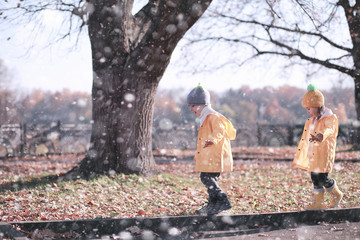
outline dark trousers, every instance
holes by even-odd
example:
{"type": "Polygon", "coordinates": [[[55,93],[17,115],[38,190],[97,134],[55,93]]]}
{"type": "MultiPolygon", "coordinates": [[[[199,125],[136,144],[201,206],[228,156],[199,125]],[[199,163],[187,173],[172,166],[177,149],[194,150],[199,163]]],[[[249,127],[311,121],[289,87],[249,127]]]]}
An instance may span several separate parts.
{"type": "Polygon", "coordinates": [[[312,182],[314,185],[314,189],[318,189],[329,188],[333,186],[334,184],[334,180],[330,178],[329,179],[328,173],[321,173],[311,172],[311,178],[312,182]]]}
{"type": "Polygon", "coordinates": [[[200,179],[207,189],[208,195],[209,195],[209,199],[213,199],[220,195],[222,193],[222,189],[220,187],[217,182],[220,176],[220,173],[213,173],[201,172],[200,175],[200,179]]]}

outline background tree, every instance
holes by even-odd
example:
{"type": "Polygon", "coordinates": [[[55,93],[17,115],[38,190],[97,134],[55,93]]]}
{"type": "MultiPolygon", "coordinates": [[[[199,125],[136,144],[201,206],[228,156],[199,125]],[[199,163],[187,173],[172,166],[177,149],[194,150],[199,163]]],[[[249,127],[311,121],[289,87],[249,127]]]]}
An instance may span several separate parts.
{"type": "Polygon", "coordinates": [[[93,74],[92,103],[93,126],[91,137],[91,146],[86,156],[79,165],[68,173],[66,177],[91,177],[97,174],[125,173],[152,174],[156,169],[155,162],[152,155],[151,136],[153,117],[153,109],[156,92],[159,82],[170,60],[171,55],[179,41],[190,27],[198,20],[210,4],[212,0],[149,0],[136,14],[132,14],[134,0],[114,0],[60,1],[51,1],[41,2],[20,0],[15,6],[2,8],[0,12],[5,12],[7,18],[13,19],[27,14],[31,17],[46,9],[52,9],[67,12],[69,28],[66,34],[70,34],[73,29],[72,21],[75,14],[80,16],[82,21],[81,27],[87,26],[91,45],[93,74]]]}
{"type": "MultiPolygon", "coordinates": [[[[306,81],[315,80],[328,76],[329,82],[331,78],[344,81],[353,80],[354,84],[357,120],[360,120],[360,1],[337,0],[331,1],[324,0],[316,1],[299,0],[291,1],[287,0],[273,1],[266,0],[246,1],[227,0],[218,5],[214,4],[200,21],[211,24],[211,28],[199,29],[196,35],[189,35],[188,43],[185,47],[185,53],[191,52],[200,53],[194,49],[202,47],[201,51],[207,58],[212,59],[209,55],[215,56],[226,52],[239,54],[229,54],[229,59],[220,58],[214,62],[204,61],[196,64],[198,72],[208,71],[222,67],[245,67],[251,65],[253,69],[256,61],[260,67],[256,71],[264,73],[264,78],[272,81],[267,72],[281,65],[281,72],[277,73],[291,78],[298,71],[304,71],[306,75],[306,81]],[[215,31],[211,29],[221,29],[221,31],[215,31]]],[[[360,144],[360,133],[358,141],[360,144]]],[[[248,76],[241,76],[242,79],[248,76]]]]}
{"type": "MultiPolygon", "coordinates": [[[[248,128],[257,123],[262,124],[287,124],[291,125],[298,124],[302,125],[308,115],[301,105],[301,100],[304,94],[304,89],[292,86],[285,85],[277,88],[273,87],[265,87],[252,89],[247,86],[244,86],[238,89],[230,89],[222,93],[211,92],[212,100],[212,104],[214,108],[231,119],[233,123],[237,128],[243,126],[248,128]]],[[[179,124],[196,123],[196,118],[188,109],[186,102],[187,93],[180,90],[182,89],[162,90],[158,92],[155,106],[155,110],[157,118],[154,122],[156,126],[157,122],[163,118],[167,118],[175,124],[179,124]],[[181,107],[181,114],[177,113],[181,107]]],[[[349,87],[346,88],[335,85],[332,89],[322,91],[326,99],[326,105],[332,109],[338,116],[340,124],[349,124],[349,121],[356,119],[353,90],[349,87]]]]}
{"type": "Polygon", "coordinates": [[[65,88],[62,92],[58,91],[54,93],[47,91],[45,92],[41,90],[35,90],[27,94],[23,94],[17,101],[17,110],[22,116],[22,122],[32,124],[40,124],[38,123],[47,124],[56,123],[58,120],[62,123],[90,123],[92,115],[91,112],[91,98],[90,94],[81,92],[72,92],[65,88]]]}
{"type": "Polygon", "coordinates": [[[177,104],[177,99],[179,96],[185,94],[178,94],[181,92],[178,88],[173,90],[162,90],[158,92],[155,100],[154,113],[155,118],[154,119],[154,126],[158,126],[160,122],[164,119],[168,119],[172,121],[171,122],[175,124],[179,124],[183,122],[182,112],[181,107],[177,104]]]}
{"type": "Polygon", "coordinates": [[[15,91],[10,90],[9,87],[12,77],[8,69],[2,60],[0,58],[0,125],[9,123],[17,121],[19,121],[17,113],[14,107],[14,104],[16,99],[16,95],[15,91]]]}

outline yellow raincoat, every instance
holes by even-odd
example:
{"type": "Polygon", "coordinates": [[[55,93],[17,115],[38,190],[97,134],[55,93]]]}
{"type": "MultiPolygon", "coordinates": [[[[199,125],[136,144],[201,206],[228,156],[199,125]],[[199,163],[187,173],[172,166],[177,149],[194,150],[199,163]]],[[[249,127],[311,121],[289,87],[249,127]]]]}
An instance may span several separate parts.
{"type": "Polygon", "coordinates": [[[330,114],[322,117],[316,122],[312,134],[316,136],[319,133],[323,134],[323,138],[322,142],[316,142],[310,143],[309,139],[310,137],[310,128],[311,118],[307,119],[304,128],[302,136],[293,162],[293,166],[313,172],[322,173],[330,173],[332,170],[335,158],[336,143],[336,139],[338,134],[338,120],[335,114],[334,115],[330,110],[330,114]],[[312,152],[308,152],[311,148],[310,144],[313,144],[312,149],[312,152]]]}
{"type": "Polygon", "coordinates": [[[204,172],[218,172],[233,171],[233,161],[231,149],[230,140],[234,140],[236,136],[236,131],[230,121],[220,114],[216,113],[210,113],[206,118],[200,128],[198,134],[197,146],[197,150],[194,159],[196,163],[195,166],[195,171],[204,172]],[[203,148],[205,144],[205,140],[210,140],[214,142],[214,145],[211,145],[205,148],[203,148]]]}

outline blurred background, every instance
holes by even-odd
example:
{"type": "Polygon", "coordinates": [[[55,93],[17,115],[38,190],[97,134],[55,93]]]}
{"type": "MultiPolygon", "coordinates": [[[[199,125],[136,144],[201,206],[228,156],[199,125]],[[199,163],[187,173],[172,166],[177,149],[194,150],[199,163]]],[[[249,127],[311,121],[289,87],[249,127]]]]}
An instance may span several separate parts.
{"type": "MultiPolygon", "coordinates": [[[[344,12],[345,6],[340,6],[337,1],[278,1],[258,0],[254,1],[214,0],[203,16],[182,39],[175,50],[170,63],[159,85],[155,107],[153,130],[153,149],[195,149],[194,137],[199,126],[195,116],[189,111],[185,100],[189,91],[200,83],[211,92],[212,107],[231,120],[239,132],[233,146],[273,146],[296,145],[304,122],[308,116],[300,104],[308,83],[313,83],[324,93],[327,107],[331,108],[338,116],[340,125],[339,144],[352,144],[357,125],[354,92],[354,78],[352,71],[356,65],[350,52],[356,47],[352,41],[353,35],[344,12]]],[[[0,23],[0,123],[0,156],[10,156],[34,153],[83,153],[88,149],[92,120],[91,92],[92,76],[91,52],[87,28],[83,27],[82,19],[72,18],[78,8],[62,9],[57,4],[45,6],[15,1],[0,3],[0,12],[4,21],[0,23]],[[21,15],[20,8],[24,6],[32,10],[21,15]]],[[[137,12],[148,0],[135,1],[133,13],[137,12]]]]}

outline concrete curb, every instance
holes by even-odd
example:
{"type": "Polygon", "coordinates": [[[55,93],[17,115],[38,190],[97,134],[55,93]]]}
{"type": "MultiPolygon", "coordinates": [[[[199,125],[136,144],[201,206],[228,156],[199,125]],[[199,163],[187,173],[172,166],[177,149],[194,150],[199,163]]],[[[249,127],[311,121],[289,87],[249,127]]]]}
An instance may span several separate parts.
{"type": "MultiPolygon", "coordinates": [[[[233,155],[233,158],[234,162],[239,161],[253,162],[257,162],[261,161],[262,162],[266,161],[273,162],[291,162],[295,159],[291,158],[271,158],[251,157],[234,157],[233,155]]],[[[155,159],[155,162],[157,163],[161,163],[180,162],[194,162],[193,157],[189,158],[176,159],[175,156],[174,158],[164,159],[155,159]]],[[[336,158],[335,163],[345,163],[343,162],[352,163],[356,163],[360,162],[360,159],[337,159],[336,158]]]]}
{"type": "MultiPolygon", "coordinates": [[[[245,233],[250,233],[257,229],[261,228],[265,231],[270,231],[276,229],[292,228],[303,224],[310,225],[314,225],[322,222],[333,223],[346,221],[351,222],[360,222],[360,208],[348,208],[346,209],[336,209],[316,211],[307,211],[276,213],[260,214],[231,215],[209,216],[180,216],[168,217],[146,218],[129,218],[107,219],[98,219],[65,221],[17,222],[9,223],[14,226],[18,226],[30,232],[40,229],[48,229],[58,233],[64,233],[70,230],[81,234],[85,234],[88,239],[95,238],[99,238],[99,236],[125,233],[137,238],[145,232],[153,236],[157,236],[163,239],[193,239],[205,232],[220,231],[241,231],[245,233]]],[[[14,231],[7,231],[7,236],[14,239],[20,239],[15,237],[14,231]]]]}
{"type": "Polygon", "coordinates": [[[20,232],[15,229],[9,224],[4,222],[0,222],[0,239],[2,239],[5,237],[6,237],[17,240],[24,240],[28,239],[24,234],[20,232]]]}

